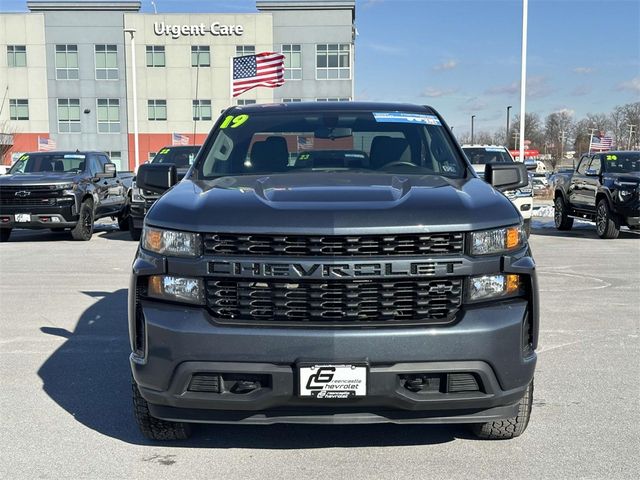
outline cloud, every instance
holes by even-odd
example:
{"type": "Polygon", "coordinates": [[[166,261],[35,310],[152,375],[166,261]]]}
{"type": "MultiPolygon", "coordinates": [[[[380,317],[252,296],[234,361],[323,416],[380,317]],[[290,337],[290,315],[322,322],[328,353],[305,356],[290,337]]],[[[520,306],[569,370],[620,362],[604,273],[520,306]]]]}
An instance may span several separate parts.
{"type": "Polygon", "coordinates": [[[572,117],[575,115],[575,110],[564,107],[563,107],[555,110],[553,113],[566,114],[572,117]]]}
{"type": "Polygon", "coordinates": [[[631,80],[620,83],[616,88],[616,90],[623,91],[630,91],[634,93],[640,93],[640,76],[631,79],[631,80]]]}
{"type": "Polygon", "coordinates": [[[573,72],[579,74],[588,74],[593,72],[594,70],[595,69],[591,67],[579,66],[581,67],[576,67],[572,69],[573,72]]]}
{"type": "Polygon", "coordinates": [[[571,91],[571,95],[574,96],[582,96],[587,95],[592,92],[592,87],[589,85],[578,85],[571,91]]]}
{"type": "Polygon", "coordinates": [[[424,97],[428,97],[437,98],[455,94],[459,90],[454,88],[443,89],[439,89],[434,87],[428,87],[424,89],[420,95],[424,97]]]}
{"type": "Polygon", "coordinates": [[[550,85],[549,85],[547,77],[541,76],[532,76],[527,79],[527,98],[542,98],[548,96],[556,90],[550,85]]]}
{"type": "Polygon", "coordinates": [[[490,88],[485,91],[485,94],[490,95],[505,95],[503,94],[513,95],[518,93],[520,89],[520,86],[518,82],[514,82],[507,85],[498,86],[490,88]]]}
{"type": "Polygon", "coordinates": [[[457,67],[458,66],[458,62],[457,61],[453,59],[449,59],[440,64],[434,66],[432,70],[438,71],[442,71],[451,70],[457,67]]]}
{"type": "Polygon", "coordinates": [[[477,112],[481,110],[485,110],[489,105],[486,101],[478,97],[469,97],[463,104],[458,107],[459,110],[466,113],[473,113],[477,112]]]}

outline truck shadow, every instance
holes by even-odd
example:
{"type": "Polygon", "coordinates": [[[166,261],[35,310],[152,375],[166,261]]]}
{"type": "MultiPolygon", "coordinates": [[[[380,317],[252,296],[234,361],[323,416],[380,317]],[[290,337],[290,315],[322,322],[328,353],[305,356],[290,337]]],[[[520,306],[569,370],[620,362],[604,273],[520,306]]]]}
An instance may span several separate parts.
{"type": "MultiPolygon", "coordinates": [[[[34,242],[57,241],[73,241],[69,230],[55,232],[49,229],[13,229],[9,242],[34,242]]],[[[129,239],[129,232],[121,232],[118,228],[117,224],[109,223],[103,223],[97,222],[94,226],[94,235],[104,236],[106,238],[115,238],[116,235],[121,236],[125,239],[129,239]]]]}
{"type": "Polygon", "coordinates": [[[43,334],[60,336],[67,340],[45,362],[38,371],[45,392],[63,409],[88,428],[128,443],[140,445],[161,445],[171,447],[284,449],[346,447],[424,445],[444,443],[459,438],[469,438],[465,426],[423,425],[339,425],[335,426],[299,425],[252,426],[240,425],[196,425],[190,441],[159,443],[144,439],[136,426],[131,406],[130,370],[128,360],[129,350],[127,326],[127,289],[113,292],[92,291],[83,293],[98,300],[81,315],[73,332],[45,325],[40,329],[43,334]]]}

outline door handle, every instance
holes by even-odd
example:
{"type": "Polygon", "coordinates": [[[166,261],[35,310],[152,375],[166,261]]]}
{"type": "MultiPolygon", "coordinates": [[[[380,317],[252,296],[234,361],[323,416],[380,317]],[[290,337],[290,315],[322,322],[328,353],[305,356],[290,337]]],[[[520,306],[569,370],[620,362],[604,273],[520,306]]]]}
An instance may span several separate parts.
{"type": "Polygon", "coordinates": [[[108,181],[105,180],[103,183],[103,185],[108,185],[108,181]]]}

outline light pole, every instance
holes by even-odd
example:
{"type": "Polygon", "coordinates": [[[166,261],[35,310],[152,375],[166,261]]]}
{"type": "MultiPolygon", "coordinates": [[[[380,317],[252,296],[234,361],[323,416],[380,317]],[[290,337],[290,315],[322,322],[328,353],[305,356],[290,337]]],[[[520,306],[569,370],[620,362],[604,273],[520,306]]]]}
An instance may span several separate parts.
{"type": "Polygon", "coordinates": [[[474,144],[474,120],[476,116],[477,115],[472,115],[471,118],[471,144],[474,144]]]}
{"type": "Polygon", "coordinates": [[[520,120],[519,151],[519,157],[522,162],[524,162],[525,138],[525,132],[526,110],[525,106],[526,94],[526,75],[527,53],[527,40],[528,18],[528,0],[522,0],[523,3],[522,8],[522,33],[521,56],[521,75],[520,98],[520,120]]]}
{"type": "Polygon", "coordinates": [[[134,35],[136,30],[132,28],[125,28],[124,32],[130,34],[131,46],[132,81],[133,111],[134,142],[134,148],[135,170],[137,172],[139,165],[139,140],[138,123],[137,100],[137,93],[135,47],[135,42],[134,35]]]}
{"type": "Polygon", "coordinates": [[[509,142],[510,120],[510,110],[513,106],[509,105],[506,110],[507,111],[506,118],[506,145],[508,149],[509,147],[509,142]]]}

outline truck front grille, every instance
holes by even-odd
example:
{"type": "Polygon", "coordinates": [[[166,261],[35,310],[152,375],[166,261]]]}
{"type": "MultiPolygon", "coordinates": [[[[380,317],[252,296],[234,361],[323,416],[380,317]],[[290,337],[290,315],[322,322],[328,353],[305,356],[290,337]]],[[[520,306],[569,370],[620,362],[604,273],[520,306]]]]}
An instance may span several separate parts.
{"type": "Polygon", "coordinates": [[[24,198],[12,197],[0,197],[0,206],[51,206],[56,204],[56,198],[32,198],[28,197],[24,198]]]}
{"type": "Polygon", "coordinates": [[[50,206],[56,204],[56,198],[61,197],[62,191],[55,185],[34,185],[30,186],[4,185],[0,187],[0,206],[50,206]]]}
{"type": "Polygon", "coordinates": [[[205,254],[211,255],[290,256],[374,256],[415,255],[441,255],[462,254],[464,247],[463,233],[398,234],[382,235],[352,235],[346,236],[298,235],[230,234],[216,234],[206,234],[204,238],[205,254]]]}
{"type": "Polygon", "coordinates": [[[240,281],[224,279],[207,279],[207,305],[214,317],[220,321],[274,324],[279,323],[305,325],[345,325],[381,323],[388,325],[395,323],[445,323],[453,320],[462,300],[462,278],[449,278],[424,281],[383,281],[373,280],[280,282],[266,281],[240,281]]]}

